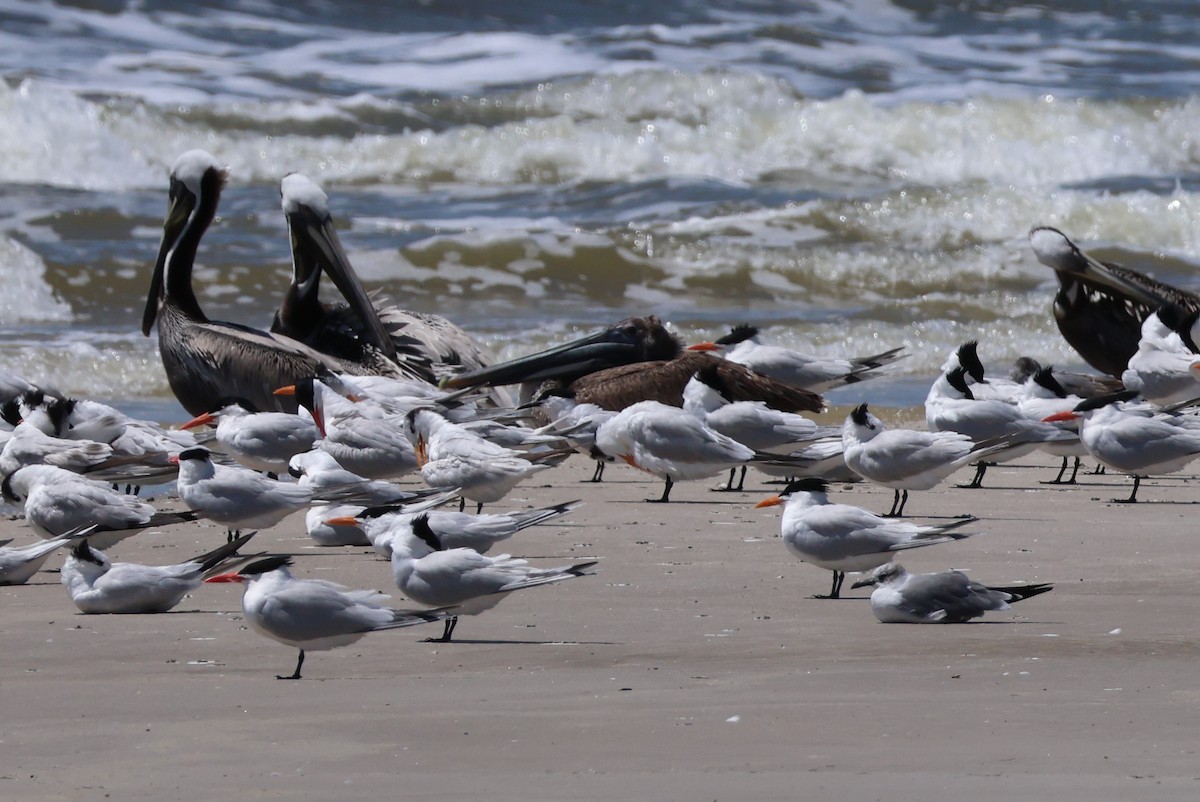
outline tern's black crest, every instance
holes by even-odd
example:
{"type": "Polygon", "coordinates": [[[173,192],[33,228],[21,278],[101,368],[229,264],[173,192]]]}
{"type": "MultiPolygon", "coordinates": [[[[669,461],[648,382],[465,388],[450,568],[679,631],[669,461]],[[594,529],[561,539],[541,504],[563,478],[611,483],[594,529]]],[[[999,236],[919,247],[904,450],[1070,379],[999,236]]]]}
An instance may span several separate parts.
{"type": "Polygon", "coordinates": [[[1094,397],[1083,401],[1073,409],[1077,412],[1082,412],[1090,410],[1098,409],[1111,404],[1131,400],[1139,396],[1138,391],[1132,390],[1125,390],[1118,392],[1094,397]]]}
{"type": "Polygon", "coordinates": [[[315,410],[315,392],[314,383],[315,379],[312,377],[306,377],[297,381],[294,386],[296,400],[298,404],[311,412],[315,410]]]}
{"type": "Polygon", "coordinates": [[[378,518],[390,514],[400,512],[403,506],[402,504],[385,504],[364,508],[355,515],[356,518],[362,520],[378,518]]]}
{"type": "Polygon", "coordinates": [[[288,566],[292,565],[292,557],[285,555],[275,555],[251,563],[240,569],[239,574],[243,576],[258,576],[288,566]]]}
{"type": "Polygon", "coordinates": [[[70,418],[73,413],[77,403],[75,399],[52,399],[45,404],[46,411],[56,436],[62,436],[70,428],[69,423],[70,418]]]}
{"type": "Polygon", "coordinates": [[[950,371],[946,374],[946,378],[950,385],[967,399],[974,400],[974,397],[965,379],[966,369],[960,366],[950,371]]]}
{"type": "Polygon", "coordinates": [[[20,423],[21,419],[19,404],[19,398],[13,397],[0,406],[0,416],[5,422],[14,427],[20,423]]]}
{"type": "Polygon", "coordinates": [[[21,396],[21,400],[24,405],[31,408],[41,405],[45,399],[44,392],[40,389],[35,387],[25,391],[21,396]]]}
{"type": "Polygon", "coordinates": [[[429,514],[425,513],[414,518],[412,522],[413,533],[435,551],[443,551],[444,547],[440,540],[429,524],[429,514]]]}
{"type": "Polygon", "coordinates": [[[226,396],[217,400],[209,412],[214,413],[218,412],[226,407],[235,405],[240,407],[250,413],[258,413],[261,411],[250,399],[239,396],[226,396]]]}
{"type": "Polygon", "coordinates": [[[19,503],[23,500],[17,496],[12,486],[12,478],[16,471],[5,476],[2,482],[0,482],[0,494],[6,502],[15,504],[19,503]]]}
{"type": "Polygon", "coordinates": [[[178,456],[179,461],[190,460],[209,460],[211,457],[211,453],[207,448],[199,447],[182,450],[178,456]]]}
{"type": "Polygon", "coordinates": [[[72,550],[72,555],[77,559],[95,564],[99,566],[104,566],[104,562],[96,556],[96,554],[90,547],[86,538],[77,543],[72,550]]]}
{"type": "Polygon", "coordinates": [[[978,345],[978,341],[968,341],[959,348],[957,353],[960,364],[965,368],[967,373],[977,382],[983,382],[985,373],[984,367],[977,353],[978,345]]]}
{"type": "Polygon", "coordinates": [[[436,412],[435,408],[428,406],[418,406],[408,411],[405,415],[405,428],[409,430],[415,431],[415,421],[418,414],[422,412],[436,412]]]}
{"type": "Polygon", "coordinates": [[[757,327],[747,324],[741,324],[731,328],[730,333],[715,341],[715,344],[724,346],[735,345],[745,341],[757,335],[760,331],[757,327]]]}
{"type": "Polygon", "coordinates": [[[808,477],[793,482],[787,485],[781,496],[790,495],[799,492],[816,492],[825,493],[828,489],[828,482],[822,479],[813,477],[808,477]]]}
{"type": "Polygon", "coordinates": [[[1188,309],[1178,304],[1168,303],[1157,308],[1156,313],[1162,323],[1173,331],[1180,332],[1189,329],[1196,323],[1200,310],[1188,309]]]}
{"type": "Polygon", "coordinates": [[[1063,398],[1067,397],[1068,393],[1057,380],[1053,375],[1053,366],[1045,366],[1038,369],[1033,375],[1034,381],[1040,386],[1053,393],[1059,398],[1063,398]]]}
{"type": "Polygon", "coordinates": [[[871,424],[868,415],[868,405],[865,402],[851,411],[850,416],[855,424],[861,426],[865,426],[869,428],[874,428],[871,424]]]}

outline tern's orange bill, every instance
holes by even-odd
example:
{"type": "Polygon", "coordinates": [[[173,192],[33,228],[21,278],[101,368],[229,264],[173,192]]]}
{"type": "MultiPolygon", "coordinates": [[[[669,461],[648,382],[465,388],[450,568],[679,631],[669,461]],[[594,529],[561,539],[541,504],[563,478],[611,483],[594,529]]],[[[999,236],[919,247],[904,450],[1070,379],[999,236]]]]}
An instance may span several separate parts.
{"type": "Polygon", "coordinates": [[[237,573],[225,573],[206,578],[203,582],[207,583],[240,583],[244,581],[244,577],[237,573]]]}
{"type": "Polygon", "coordinates": [[[210,413],[203,413],[180,426],[180,430],[186,430],[202,426],[211,425],[216,425],[216,417],[210,413]]]}
{"type": "Polygon", "coordinates": [[[776,495],[760,500],[755,506],[755,508],[762,508],[772,506],[776,506],[782,504],[784,500],[780,496],[776,495]]]}

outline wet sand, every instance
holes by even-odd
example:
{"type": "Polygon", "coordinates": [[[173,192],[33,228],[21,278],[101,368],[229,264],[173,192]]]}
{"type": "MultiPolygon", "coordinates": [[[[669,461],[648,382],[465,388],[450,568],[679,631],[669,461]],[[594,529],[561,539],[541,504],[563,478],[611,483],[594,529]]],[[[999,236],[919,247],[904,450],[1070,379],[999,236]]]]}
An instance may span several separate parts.
{"type": "MultiPolygon", "coordinates": [[[[910,570],[965,569],[984,582],[1051,581],[1057,589],[973,624],[945,626],[882,625],[871,614],[862,589],[835,601],[810,598],[829,588],[830,574],[790,557],[779,536],[780,508],[753,509],[755,501],[778,490],[751,472],[746,493],[710,493],[713,481],[680,483],[668,505],[646,503],[662,486],[625,467],[610,467],[602,485],[590,484],[591,463],[579,457],[515,491],[498,510],[583,498],[588,503],[565,520],[520,532],[505,550],[546,565],[600,558],[600,574],[516,594],[480,617],[462,619],[452,644],[424,643],[441,625],[373,634],[346,649],[308,654],[302,682],[275,681],[294,667],[296,652],[245,629],[237,585],[205,585],[172,613],[152,616],[83,616],[69,602],[56,570],[40,572],[28,586],[0,589],[4,715],[0,796],[11,799],[337,798],[342,799],[765,799],[930,800],[965,794],[978,798],[1195,799],[1200,791],[1200,639],[1200,529],[1195,522],[1200,489],[1187,473],[1143,483],[1136,506],[1106,503],[1130,491],[1125,477],[1081,475],[1079,486],[1047,486],[1058,460],[1034,457],[989,471],[984,490],[940,488],[911,496],[907,513],[920,522],[968,513],[981,517],[982,536],[901,555],[910,570]]],[[[257,537],[254,549],[296,554],[295,574],[393,591],[389,567],[364,548],[311,547],[299,516],[257,537]]],[[[137,536],[112,550],[115,559],[164,564],[183,560],[224,542],[220,527],[192,524],[137,536]]],[[[863,485],[838,486],[831,497],[886,512],[892,492],[863,485]]],[[[0,535],[30,541],[22,522],[3,522],[0,535]]]]}

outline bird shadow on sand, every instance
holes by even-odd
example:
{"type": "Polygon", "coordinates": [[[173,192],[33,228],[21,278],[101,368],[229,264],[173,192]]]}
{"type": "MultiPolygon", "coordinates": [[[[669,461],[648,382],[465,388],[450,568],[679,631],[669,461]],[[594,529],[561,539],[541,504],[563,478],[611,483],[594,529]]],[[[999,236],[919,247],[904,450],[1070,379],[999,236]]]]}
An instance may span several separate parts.
{"type": "Polygon", "coordinates": [[[651,504],[669,509],[674,506],[714,506],[745,507],[750,500],[726,499],[672,499],[667,502],[662,502],[656,498],[642,498],[638,499],[609,500],[604,503],[635,504],[651,504]]]}
{"type": "Polygon", "coordinates": [[[466,645],[527,645],[600,646],[605,645],[614,646],[625,645],[620,642],[598,641],[533,640],[525,639],[463,639],[456,638],[447,642],[425,639],[418,642],[441,646],[466,645]]]}
{"type": "Polygon", "coordinates": [[[1092,497],[1091,501],[1102,503],[1107,506],[1135,508],[1145,506],[1189,506],[1200,505],[1200,501],[1171,500],[1165,499],[1139,499],[1134,502],[1130,502],[1125,499],[1115,498],[1106,499],[1098,497],[1092,497]]]}

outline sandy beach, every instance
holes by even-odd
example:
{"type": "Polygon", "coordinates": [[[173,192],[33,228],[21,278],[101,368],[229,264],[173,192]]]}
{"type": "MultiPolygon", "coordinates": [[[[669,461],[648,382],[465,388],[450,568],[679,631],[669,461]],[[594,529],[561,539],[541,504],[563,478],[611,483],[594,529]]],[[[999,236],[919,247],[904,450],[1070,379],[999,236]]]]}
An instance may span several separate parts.
{"type": "MultiPolygon", "coordinates": [[[[588,484],[592,465],[580,456],[515,491],[497,510],[582,498],[587,504],[567,519],[518,533],[505,550],[545,565],[600,558],[598,575],[515,594],[491,612],[461,621],[452,644],[423,643],[440,625],[373,634],[347,649],[309,653],[302,682],[275,681],[293,668],[296,652],[245,629],[237,585],[205,585],[172,613],[149,616],[78,615],[58,580],[58,556],[26,586],[0,589],[5,715],[0,796],[26,800],[281,798],[395,799],[937,799],[941,798],[1194,799],[1200,790],[1200,681],[1197,677],[1200,552],[1195,546],[1195,483],[1187,473],[1145,482],[1137,505],[1109,504],[1130,490],[1126,477],[1081,474],[1079,486],[1047,486],[1058,460],[1039,456],[990,470],[982,491],[944,486],[912,496],[907,513],[920,522],[973,513],[986,535],[902,555],[910,570],[966,569],[983,582],[1051,581],[1056,590],[965,626],[880,625],[860,589],[833,601],[810,598],[829,589],[829,573],[791,558],[779,537],[779,508],[754,509],[754,502],[779,490],[751,472],[745,493],[711,493],[715,481],[680,483],[668,505],[646,503],[662,486],[627,468],[611,466],[603,484],[588,484]]],[[[364,548],[312,547],[298,517],[258,536],[254,549],[295,555],[295,574],[394,592],[389,567],[364,548]]],[[[192,524],[139,535],[113,550],[115,559],[166,564],[209,550],[225,538],[217,526],[192,524]]],[[[883,512],[892,502],[888,489],[838,485],[830,497],[883,512]]],[[[33,536],[14,520],[0,532],[25,544],[33,536]]]]}

